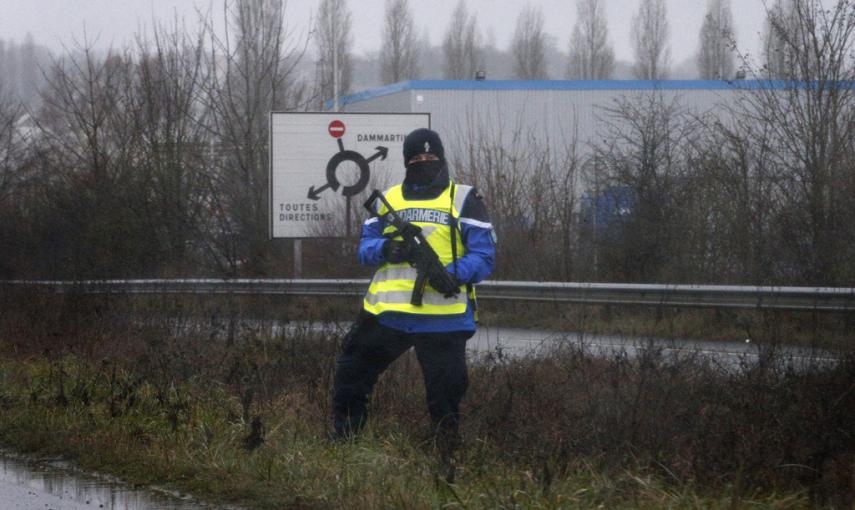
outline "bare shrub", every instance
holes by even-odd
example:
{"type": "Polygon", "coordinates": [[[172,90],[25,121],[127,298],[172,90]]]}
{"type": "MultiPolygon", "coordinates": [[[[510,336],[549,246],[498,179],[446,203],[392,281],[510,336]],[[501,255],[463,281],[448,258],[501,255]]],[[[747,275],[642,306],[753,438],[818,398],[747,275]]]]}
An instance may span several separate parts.
{"type": "MultiPolygon", "coordinates": [[[[499,347],[472,361],[470,386],[463,406],[464,461],[477,470],[486,447],[509,463],[527,470],[548,490],[553,480],[574,472],[581,462],[607,472],[653,473],[679,487],[695,483],[713,490],[728,487],[736,492],[810,490],[815,502],[845,508],[852,503],[853,435],[855,428],[855,358],[839,352],[834,360],[791,358],[769,341],[757,357],[729,358],[688,351],[675,353],[643,340],[624,350],[599,353],[589,343],[569,337],[550,348],[512,357],[499,347]]],[[[228,327],[211,310],[222,310],[222,303],[180,298],[137,303],[134,316],[145,320],[127,320],[130,303],[119,296],[66,300],[50,295],[53,313],[37,324],[27,319],[45,307],[46,299],[17,295],[0,323],[0,343],[6,356],[27,357],[51,348],[49,370],[33,382],[31,390],[36,406],[105,406],[115,418],[129,412],[155,413],[173,433],[193,424],[194,402],[211,398],[229,421],[240,426],[263,448],[263,431],[270,418],[285,412],[304,434],[320,434],[328,428],[333,361],[342,329],[314,329],[306,321],[325,318],[314,307],[292,302],[291,314],[275,322],[248,318],[269,316],[278,306],[271,300],[242,301],[233,343],[227,344],[228,327]]],[[[371,428],[380,433],[395,432],[421,439],[429,429],[424,407],[418,362],[407,354],[384,374],[373,393],[371,428]]],[[[765,332],[770,340],[781,332],[769,329],[765,332]]]]}
{"type": "Polygon", "coordinates": [[[597,273],[607,280],[648,282],[655,281],[675,281],[670,269],[679,251],[675,249],[683,230],[680,220],[681,211],[682,173],[687,167],[686,161],[688,142],[696,127],[677,96],[667,97],[663,91],[652,91],[635,97],[620,97],[611,105],[603,108],[604,126],[588,167],[591,174],[588,178],[597,196],[605,189],[624,189],[627,197],[626,211],[615,216],[609,235],[599,235],[594,247],[598,254],[597,273]]]}
{"type": "Polygon", "coordinates": [[[773,170],[774,195],[777,213],[770,221],[770,229],[780,236],[776,257],[781,271],[789,282],[823,285],[841,285],[852,281],[851,255],[855,242],[850,233],[839,229],[838,224],[853,216],[850,184],[854,134],[851,120],[855,106],[855,90],[852,86],[855,70],[851,56],[855,37],[855,22],[852,1],[840,0],[828,6],[817,0],[790,0],[776,3],[768,12],[769,51],[766,67],[758,68],[746,59],[744,65],[766,85],[745,93],[736,109],[738,116],[762,128],[744,134],[750,144],[766,148],[773,170]],[[774,82],[778,78],[793,81],[774,82]]]}
{"type": "Polygon", "coordinates": [[[778,357],[773,364],[758,364],[745,360],[739,367],[727,366],[696,352],[674,358],[655,348],[642,346],[636,358],[619,351],[609,358],[597,358],[574,346],[565,346],[546,357],[510,358],[496,354],[474,368],[464,423],[469,439],[484,438],[500,446],[510,458],[525,459],[538,471],[549,452],[562,453],[550,459],[555,470],[566,470],[571,459],[592,458],[613,469],[642,465],[680,483],[690,480],[714,486],[727,481],[740,484],[744,489],[810,486],[819,502],[844,501],[851,497],[851,481],[840,484],[853,467],[845,465],[853,454],[851,429],[855,424],[855,402],[850,387],[855,367],[851,355],[829,370],[818,364],[799,367],[790,360],[778,357]]]}
{"type": "Polygon", "coordinates": [[[569,279],[576,277],[576,248],[580,167],[575,130],[566,142],[539,138],[519,120],[511,129],[501,129],[501,123],[491,122],[489,118],[471,119],[461,128],[458,137],[461,141],[451,165],[453,180],[475,186],[484,196],[498,239],[498,263],[494,278],[543,280],[556,278],[569,279]],[[482,125],[499,126],[482,129],[482,125]]]}

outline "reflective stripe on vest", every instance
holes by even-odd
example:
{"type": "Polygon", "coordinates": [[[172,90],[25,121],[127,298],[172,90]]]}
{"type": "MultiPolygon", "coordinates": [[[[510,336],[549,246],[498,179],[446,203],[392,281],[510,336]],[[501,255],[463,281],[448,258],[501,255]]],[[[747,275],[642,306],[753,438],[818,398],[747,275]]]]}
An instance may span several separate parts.
{"type": "MultiPolygon", "coordinates": [[[[407,263],[397,264],[383,263],[375,273],[363,302],[364,310],[376,315],[389,311],[426,315],[455,315],[465,313],[468,299],[465,285],[461,285],[459,294],[448,299],[426,284],[422,306],[413,306],[410,302],[418,271],[407,263]]],[[[437,198],[422,200],[408,200],[404,198],[401,185],[397,185],[384,192],[385,197],[402,218],[422,228],[422,234],[438,256],[442,265],[446,266],[453,261],[451,242],[451,221],[457,217],[472,186],[466,186],[450,184],[437,198]],[[454,201],[452,205],[451,196],[451,186],[455,186],[454,201]]],[[[458,257],[462,257],[465,253],[459,229],[455,229],[458,257]]],[[[382,234],[392,237],[397,229],[387,224],[382,234]]],[[[381,216],[387,213],[386,207],[378,200],[377,213],[381,216]]],[[[400,240],[400,235],[392,238],[400,240]]]]}

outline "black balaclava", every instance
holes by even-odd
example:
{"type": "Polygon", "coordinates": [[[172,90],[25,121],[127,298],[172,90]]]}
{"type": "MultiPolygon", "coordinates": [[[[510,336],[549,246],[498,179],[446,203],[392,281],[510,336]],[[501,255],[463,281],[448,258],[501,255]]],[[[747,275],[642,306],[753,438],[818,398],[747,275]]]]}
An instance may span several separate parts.
{"type": "Polygon", "coordinates": [[[444,190],[448,181],[448,171],[444,155],[444,150],[439,134],[429,129],[421,128],[413,131],[406,137],[403,147],[403,153],[406,170],[405,178],[403,183],[405,190],[421,194],[444,190]],[[421,154],[431,154],[439,158],[438,160],[421,161],[411,164],[407,163],[411,158],[421,154]]]}
{"type": "Polygon", "coordinates": [[[442,180],[441,175],[446,166],[444,161],[437,160],[435,161],[423,161],[416,163],[407,165],[404,183],[405,186],[417,189],[428,187],[438,181],[442,180]]]}

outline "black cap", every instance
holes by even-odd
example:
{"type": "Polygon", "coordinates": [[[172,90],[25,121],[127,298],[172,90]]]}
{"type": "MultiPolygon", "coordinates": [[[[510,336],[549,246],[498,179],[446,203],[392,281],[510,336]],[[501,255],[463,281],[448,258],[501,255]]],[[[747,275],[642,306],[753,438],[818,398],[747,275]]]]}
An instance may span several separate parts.
{"type": "Polygon", "coordinates": [[[429,129],[423,128],[419,128],[408,134],[404,141],[403,148],[404,163],[406,164],[412,157],[422,154],[432,154],[436,156],[441,160],[444,160],[444,149],[438,133],[429,129]]]}

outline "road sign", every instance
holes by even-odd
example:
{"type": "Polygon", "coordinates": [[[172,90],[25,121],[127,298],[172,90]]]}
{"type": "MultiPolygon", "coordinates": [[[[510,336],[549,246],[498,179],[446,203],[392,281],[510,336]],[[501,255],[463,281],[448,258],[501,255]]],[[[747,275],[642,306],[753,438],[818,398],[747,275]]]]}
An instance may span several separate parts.
{"type": "Polygon", "coordinates": [[[345,124],[339,119],[334,119],[329,125],[328,130],[329,134],[335,138],[339,138],[343,136],[346,130],[345,124]]]}
{"type": "Polygon", "coordinates": [[[270,122],[270,230],[272,238],[344,237],[347,231],[347,223],[353,203],[359,206],[372,189],[383,189],[402,181],[404,176],[403,140],[410,131],[423,127],[430,127],[430,114],[348,113],[286,113],[272,112],[270,122]]]}

